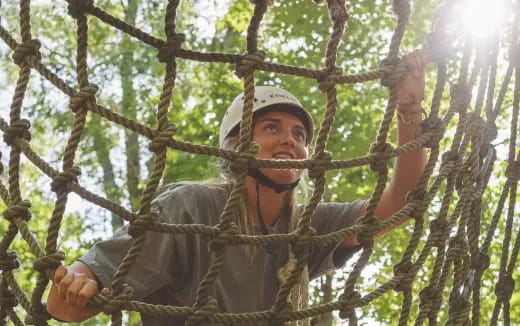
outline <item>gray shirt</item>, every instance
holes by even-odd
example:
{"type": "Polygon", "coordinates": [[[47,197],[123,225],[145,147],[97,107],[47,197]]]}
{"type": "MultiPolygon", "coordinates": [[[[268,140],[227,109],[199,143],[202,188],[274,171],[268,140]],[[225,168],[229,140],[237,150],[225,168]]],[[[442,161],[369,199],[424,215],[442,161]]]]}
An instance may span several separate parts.
{"type": "MultiPolygon", "coordinates": [[[[128,275],[126,282],[135,289],[133,299],[155,304],[191,307],[194,303],[199,284],[211,264],[211,253],[208,249],[208,237],[197,235],[176,235],[147,232],[145,246],[128,275]]],[[[214,286],[212,296],[217,299],[219,312],[231,312],[236,313],[268,310],[273,305],[278,289],[277,270],[287,262],[287,245],[283,244],[266,251],[261,246],[252,257],[248,257],[241,246],[228,246],[226,253],[225,262],[214,286]]],[[[198,184],[186,184],[177,186],[161,194],[154,203],[159,213],[159,221],[168,223],[217,225],[227,199],[227,193],[222,190],[198,184]]],[[[118,266],[130,247],[132,237],[127,234],[127,227],[123,227],[111,238],[96,244],[80,261],[89,267],[103,287],[109,287],[113,276],[118,266]]],[[[326,234],[354,224],[359,215],[364,201],[359,200],[352,203],[319,203],[311,222],[318,234],[326,234]]],[[[359,248],[338,248],[339,244],[322,247],[312,247],[308,264],[310,280],[333,269],[341,267],[359,248]]],[[[158,317],[142,314],[143,326],[184,325],[184,321],[168,317],[158,317]]],[[[270,229],[270,233],[287,233],[286,217],[280,217],[277,223],[270,229]]]]}

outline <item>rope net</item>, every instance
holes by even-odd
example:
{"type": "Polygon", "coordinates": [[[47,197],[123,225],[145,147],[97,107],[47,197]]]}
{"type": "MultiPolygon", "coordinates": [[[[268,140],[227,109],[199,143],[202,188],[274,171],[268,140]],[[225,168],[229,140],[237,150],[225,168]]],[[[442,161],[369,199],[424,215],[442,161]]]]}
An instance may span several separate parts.
{"type": "Polygon", "coordinates": [[[112,315],[112,325],[122,325],[122,310],[182,318],[191,326],[206,322],[236,324],[269,321],[275,325],[336,311],[352,325],[357,324],[356,308],[367,305],[389,291],[402,293],[402,305],[398,325],[410,324],[414,280],[428,258],[434,262],[427,285],[421,289],[414,324],[436,324],[439,311],[445,308],[448,325],[479,325],[480,291],[483,274],[489,267],[489,250],[503,211],[508,203],[500,264],[495,287],[496,299],[490,325],[497,325],[501,312],[505,325],[510,324],[510,303],[514,287],[513,274],[520,246],[518,233],[513,243],[513,222],[520,161],[515,153],[520,93],[520,76],[517,41],[518,29],[518,1],[511,29],[511,47],[507,71],[497,97],[495,91],[498,50],[475,52],[471,41],[466,41],[459,59],[457,82],[450,89],[451,100],[444,114],[440,115],[441,99],[446,87],[448,66],[446,57],[450,49],[434,41],[446,37],[449,13],[456,1],[448,1],[441,8],[431,37],[430,50],[437,66],[437,81],[422,134],[409,143],[394,148],[386,141],[396,108],[396,83],[407,68],[399,56],[399,48],[411,12],[408,0],[393,0],[393,8],[397,21],[387,54],[379,69],[353,75],[344,75],[336,63],[341,39],[349,17],[345,0],[327,0],[332,29],[326,50],[324,67],[316,70],[267,62],[265,53],[258,49],[257,34],[270,0],[255,0],[246,38],[247,54],[204,53],[186,49],[183,43],[184,36],[176,31],[175,18],[179,0],[168,0],[165,15],[165,40],[153,36],[109,14],[89,0],[68,0],[69,14],[77,21],[77,85],[73,86],[41,63],[40,43],[31,33],[30,0],[20,0],[20,40],[0,25],[0,36],[11,50],[14,63],[19,66],[19,75],[11,105],[9,121],[0,118],[0,126],[10,150],[7,185],[0,183],[0,195],[8,208],[2,215],[9,225],[0,242],[0,324],[5,325],[9,319],[15,325],[45,325],[49,319],[42,297],[54,272],[66,255],[58,250],[57,240],[69,193],[74,192],[82,198],[129,221],[133,243],[114,276],[109,296],[96,295],[89,303],[112,315]],[[97,86],[90,82],[87,62],[88,16],[97,18],[158,50],[158,60],[167,67],[154,128],[127,118],[96,101],[97,86]],[[177,128],[167,118],[176,78],[176,63],[179,59],[234,64],[236,75],[243,80],[245,99],[237,152],[175,140],[177,128]],[[251,141],[255,74],[256,70],[314,79],[327,99],[311,158],[299,161],[274,161],[254,158],[258,147],[251,141]],[[134,212],[93,193],[78,183],[79,169],[75,164],[77,149],[88,115],[96,115],[139,134],[150,141],[149,148],[154,156],[154,167],[143,191],[138,212],[134,212]],[[212,265],[200,284],[195,304],[190,307],[155,305],[131,300],[132,290],[124,281],[145,240],[146,231],[179,234],[197,234],[211,239],[209,248],[213,253],[212,265]],[[228,159],[239,174],[217,226],[160,224],[150,207],[163,175],[168,149],[228,159]],[[210,291],[222,268],[227,245],[263,246],[267,244],[275,245],[289,242],[298,263],[280,289],[271,310],[245,313],[220,313],[210,291]],[[243,190],[248,167],[308,169],[315,188],[301,215],[296,232],[264,236],[248,236],[239,234],[232,217],[243,190]],[[389,96],[377,135],[368,155],[347,160],[334,160],[326,148],[337,104],[337,85],[367,82],[377,79],[389,90],[389,96]],[[30,122],[22,118],[21,111],[31,73],[38,73],[70,98],[70,108],[74,114],[74,121],[63,156],[61,170],[54,169],[30,147],[30,122]],[[287,299],[291,290],[296,285],[307,262],[310,245],[322,246],[336,244],[355,234],[363,248],[343,286],[343,291],[334,301],[296,312],[287,299]],[[309,225],[313,212],[322,197],[326,184],[325,171],[357,167],[368,165],[377,175],[377,182],[369,201],[366,214],[353,226],[326,235],[315,235],[309,225]],[[406,215],[414,220],[413,231],[405,252],[394,267],[394,275],[368,293],[360,293],[356,285],[373,251],[375,234],[394,225],[406,215]],[[426,168],[415,189],[408,194],[406,206],[386,220],[380,222],[373,214],[388,179],[388,161],[399,155],[424,147],[430,148],[426,168]],[[490,177],[496,156],[491,143],[497,135],[496,121],[515,73],[510,140],[505,183],[488,229],[481,230],[482,196],[490,177]],[[22,155],[52,180],[51,189],[57,195],[44,247],[30,231],[27,223],[31,217],[30,202],[23,198],[20,188],[20,164],[22,155]],[[23,292],[14,272],[20,265],[11,244],[18,234],[28,245],[39,277],[31,294],[23,292]],[[439,145],[447,125],[456,119],[456,128],[447,150],[441,155],[439,145]],[[435,195],[441,198],[434,217],[424,217],[435,195]],[[470,104],[475,93],[477,98],[472,110],[470,104]],[[19,315],[22,310],[26,316],[23,322],[19,315]],[[449,299],[443,295],[449,286],[449,299]]]}

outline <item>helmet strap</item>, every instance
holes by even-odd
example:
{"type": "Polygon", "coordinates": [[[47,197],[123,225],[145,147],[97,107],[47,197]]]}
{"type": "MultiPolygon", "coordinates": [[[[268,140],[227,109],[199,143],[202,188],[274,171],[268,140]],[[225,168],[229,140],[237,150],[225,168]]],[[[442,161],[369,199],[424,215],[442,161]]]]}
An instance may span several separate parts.
{"type": "MultiPolygon", "coordinates": [[[[299,179],[296,181],[292,183],[288,184],[280,184],[272,181],[257,168],[249,168],[248,171],[248,175],[253,178],[257,181],[257,188],[259,183],[272,189],[275,190],[276,193],[280,193],[289,190],[293,189],[298,185],[299,181],[299,179]]],[[[258,193],[258,188],[257,191],[258,193]]]]}

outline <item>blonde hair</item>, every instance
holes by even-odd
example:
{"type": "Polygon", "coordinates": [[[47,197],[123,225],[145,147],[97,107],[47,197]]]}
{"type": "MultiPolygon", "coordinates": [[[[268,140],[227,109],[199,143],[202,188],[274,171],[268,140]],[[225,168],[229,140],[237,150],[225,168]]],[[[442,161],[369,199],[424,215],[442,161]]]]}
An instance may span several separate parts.
{"type": "MultiPolygon", "coordinates": [[[[308,183],[306,181],[306,173],[304,173],[297,188],[290,190],[288,201],[283,218],[287,218],[288,233],[295,231],[298,223],[298,188],[306,200],[309,189],[308,183]]],[[[294,286],[289,296],[289,300],[295,310],[308,308],[308,290],[309,278],[308,269],[306,266],[301,275],[299,283],[294,286]]],[[[247,202],[247,193],[244,192],[240,202],[238,211],[235,216],[235,222],[238,226],[241,233],[248,235],[255,235],[255,228],[252,217],[249,212],[247,202]]],[[[235,180],[236,176],[231,167],[231,162],[224,159],[220,159],[219,164],[220,178],[206,183],[215,187],[223,188],[229,193],[235,180]]],[[[296,259],[289,246],[288,259],[287,263],[278,270],[277,275],[280,286],[286,282],[296,263],[296,259]]],[[[238,135],[230,135],[224,141],[222,147],[225,149],[235,150],[238,145],[238,135]]],[[[249,246],[244,246],[245,253],[252,259],[255,253],[255,247],[249,246]]],[[[285,325],[310,325],[309,319],[304,320],[289,322],[285,325]]]]}

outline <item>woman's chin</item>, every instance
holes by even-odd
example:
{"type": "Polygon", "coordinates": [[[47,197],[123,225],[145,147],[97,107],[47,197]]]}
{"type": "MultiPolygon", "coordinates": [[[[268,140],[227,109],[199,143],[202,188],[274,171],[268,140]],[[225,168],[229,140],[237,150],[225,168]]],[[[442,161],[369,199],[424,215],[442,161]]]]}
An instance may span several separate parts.
{"type": "Polygon", "coordinates": [[[266,170],[262,171],[270,180],[276,183],[281,184],[290,184],[296,182],[299,178],[299,174],[295,174],[293,171],[285,169],[264,169],[266,170]]]}

